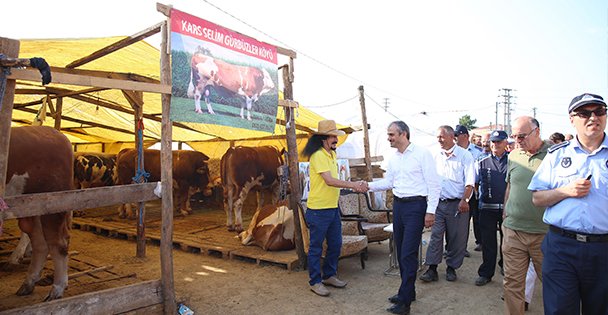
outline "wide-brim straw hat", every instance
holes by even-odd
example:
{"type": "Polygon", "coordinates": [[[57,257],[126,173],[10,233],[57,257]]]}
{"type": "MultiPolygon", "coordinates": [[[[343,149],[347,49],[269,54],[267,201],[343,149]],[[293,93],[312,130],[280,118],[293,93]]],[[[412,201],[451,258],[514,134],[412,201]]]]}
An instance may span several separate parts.
{"type": "Polygon", "coordinates": [[[318,131],[313,134],[321,135],[334,136],[342,136],[346,134],[343,130],[338,130],[336,124],[334,120],[323,120],[318,122],[318,126],[317,130],[318,131]]]}

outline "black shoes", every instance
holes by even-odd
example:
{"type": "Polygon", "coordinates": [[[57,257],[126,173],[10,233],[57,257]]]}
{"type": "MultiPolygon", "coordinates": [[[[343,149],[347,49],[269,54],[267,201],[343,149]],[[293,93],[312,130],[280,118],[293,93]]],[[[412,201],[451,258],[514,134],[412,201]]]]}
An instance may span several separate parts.
{"type": "Polygon", "coordinates": [[[484,276],[480,276],[476,279],[475,284],[477,286],[483,286],[490,282],[491,282],[491,278],[483,277],[484,276]]]}
{"type": "MultiPolygon", "coordinates": [[[[388,301],[391,303],[395,304],[399,304],[401,301],[399,298],[398,294],[395,295],[390,297],[389,296],[388,301]]],[[[414,294],[411,302],[417,301],[416,300],[416,295],[414,291],[414,294]]]]}
{"type": "Polygon", "coordinates": [[[451,267],[448,266],[446,272],[446,280],[452,282],[457,280],[457,276],[455,270],[451,267]]]}
{"type": "Polygon", "coordinates": [[[478,251],[478,252],[482,251],[482,244],[477,244],[475,248],[474,247],[474,251],[478,251]]]}
{"type": "Polygon", "coordinates": [[[469,258],[471,255],[469,251],[467,250],[465,250],[464,257],[465,257],[469,258]]]}
{"type": "Polygon", "coordinates": [[[405,304],[395,304],[389,308],[385,309],[389,312],[393,314],[405,315],[409,315],[410,313],[410,306],[406,306],[405,304]]]}
{"type": "Polygon", "coordinates": [[[438,275],[437,271],[429,268],[426,272],[419,277],[419,279],[425,282],[439,281],[438,280],[438,275]]]}

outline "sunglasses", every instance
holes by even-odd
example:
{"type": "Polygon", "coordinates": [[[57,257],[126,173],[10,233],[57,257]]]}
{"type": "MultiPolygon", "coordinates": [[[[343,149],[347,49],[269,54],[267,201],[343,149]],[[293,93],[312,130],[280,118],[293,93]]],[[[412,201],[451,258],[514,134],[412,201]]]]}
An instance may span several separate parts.
{"type": "Polygon", "coordinates": [[[591,117],[592,113],[596,115],[598,117],[606,115],[607,111],[606,107],[600,107],[593,110],[579,110],[572,113],[571,116],[577,116],[583,119],[587,119],[591,117]]]}
{"type": "Polygon", "coordinates": [[[529,133],[525,134],[525,133],[523,134],[511,135],[510,138],[515,139],[522,141],[532,134],[537,128],[535,126],[529,133]]]}

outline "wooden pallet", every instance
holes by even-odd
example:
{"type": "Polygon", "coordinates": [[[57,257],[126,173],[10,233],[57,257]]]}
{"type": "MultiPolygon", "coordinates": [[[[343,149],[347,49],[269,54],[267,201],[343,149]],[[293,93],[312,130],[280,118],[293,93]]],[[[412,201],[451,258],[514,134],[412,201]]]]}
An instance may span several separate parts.
{"type": "MultiPolygon", "coordinates": [[[[268,252],[258,247],[242,245],[234,232],[228,232],[223,224],[224,216],[223,211],[207,211],[203,213],[195,213],[186,217],[176,215],[174,222],[173,247],[188,252],[199,253],[220,258],[247,261],[259,264],[267,264],[279,266],[291,270],[297,265],[298,257],[294,250],[281,252],[268,252]]],[[[137,234],[134,220],[123,220],[116,217],[110,218],[106,216],[93,216],[89,217],[73,218],[73,227],[81,230],[94,232],[101,235],[123,239],[132,240],[136,239],[137,234]]],[[[146,232],[146,241],[156,245],[160,245],[160,222],[155,214],[149,216],[147,209],[146,232]]],[[[244,224],[246,227],[250,218],[244,218],[244,224]]]]}
{"type": "Polygon", "coordinates": [[[298,265],[298,258],[297,254],[294,250],[275,252],[266,251],[259,247],[255,246],[244,246],[239,249],[230,252],[230,258],[233,259],[248,261],[254,262],[259,265],[274,265],[283,267],[291,271],[298,265]]]}

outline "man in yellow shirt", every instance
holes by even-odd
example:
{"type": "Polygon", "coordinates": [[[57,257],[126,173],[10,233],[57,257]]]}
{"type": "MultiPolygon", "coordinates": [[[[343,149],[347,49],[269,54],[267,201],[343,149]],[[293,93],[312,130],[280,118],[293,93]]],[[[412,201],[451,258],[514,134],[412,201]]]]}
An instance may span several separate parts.
{"type": "Polygon", "coordinates": [[[302,153],[303,157],[309,157],[310,189],[305,217],[310,233],[310,241],[308,254],[309,284],[312,291],[321,296],[327,296],[331,293],[324,285],[342,288],[348,283],[337,278],[337,265],[342,243],[342,237],[340,215],[338,203],[340,188],[350,188],[363,192],[367,187],[365,182],[356,182],[338,180],[338,169],[335,149],[338,142],[338,136],[345,135],[343,131],[337,129],[336,124],[333,120],[323,120],[318,123],[318,131],[310,137],[302,153]],[[327,240],[327,249],[323,265],[321,268],[321,258],[324,240],[327,240]]]}

